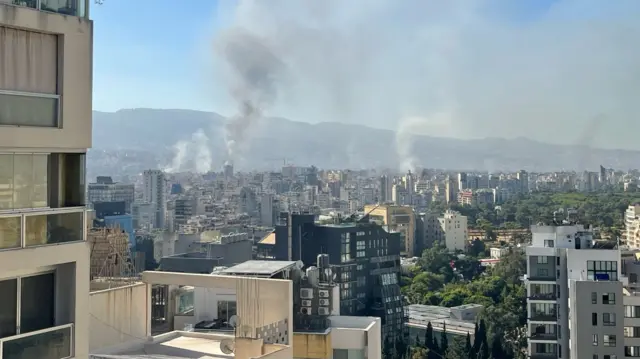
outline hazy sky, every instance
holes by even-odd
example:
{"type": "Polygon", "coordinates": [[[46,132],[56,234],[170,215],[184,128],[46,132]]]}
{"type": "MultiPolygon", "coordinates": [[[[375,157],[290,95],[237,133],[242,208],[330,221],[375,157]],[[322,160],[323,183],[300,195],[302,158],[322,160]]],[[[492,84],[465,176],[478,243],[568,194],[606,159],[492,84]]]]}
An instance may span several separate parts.
{"type": "Polygon", "coordinates": [[[263,109],[264,114],[311,122],[332,121],[364,124],[414,133],[466,138],[523,136],[545,141],[570,144],[587,141],[601,147],[640,149],[640,45],[640,0],[322,0],[270,0],[266,1],[192,0],[182,2],[159,0],[109,0],[91,10],[95,22],[94,109],[107,111],[136,107],[201,109],[232,116],[238,107],[228,92],[225,63],[218,58],[215,45],[225,30],[240,28],[256,36],[287,68],[272,79],[276,84],[273,102],[263,109]]]}

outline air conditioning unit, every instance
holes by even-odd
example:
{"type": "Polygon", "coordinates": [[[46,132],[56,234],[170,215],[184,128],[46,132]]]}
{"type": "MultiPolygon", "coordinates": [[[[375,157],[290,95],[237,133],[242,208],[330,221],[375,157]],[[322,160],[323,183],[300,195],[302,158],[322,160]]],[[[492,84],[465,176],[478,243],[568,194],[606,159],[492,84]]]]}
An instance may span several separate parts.
{"type": "Polygon", "coordinates": [[[319,290],[319,297],[322,298],[329,298],[329,291],[327,290],[319,290]]]}
{"type": "Polygon", "coordinates": [[[318,315],[327,316],[325,315],[330,315],[330,311],[329,308],[325,307],[319,307],[318,310],[318,315]]]}
{"type": "Polygon", "coordinates": [[[300,292],[300,297],[304,299],[312,299],[313,297],[313,289],[309,288],[302,288],[300,292]]]}
{"type": "Polygon", "coordinates": [[[312,308],[310,307],[302,307],[300,310],[300,314],[305,315],[311,315],[312,311],[312,308]]]}
{"type": "Polygon", "coordinates": [[[329,299],[320,299],[319,301],[319,305],[322,306],[329,306],[330,304],[330,303],[329,299]]]}
{"type": "Polygon", "coordinates": [[[312,301],[310,300],[302,300],[302,306],[305,307],[311,307],[312,305],[312,301]]]}

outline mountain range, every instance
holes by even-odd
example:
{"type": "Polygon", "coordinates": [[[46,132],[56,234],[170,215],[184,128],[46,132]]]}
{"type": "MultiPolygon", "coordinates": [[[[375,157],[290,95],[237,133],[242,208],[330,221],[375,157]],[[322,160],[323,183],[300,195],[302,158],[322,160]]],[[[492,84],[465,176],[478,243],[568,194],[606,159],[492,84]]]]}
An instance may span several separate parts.
{"type": "MultiPolygon", "coordinates": [[[[213,112],[171,109],[127,109],[114,112],[93,112],[93,149],[89,152],[90,168],[95,172],[127,170],[136,171],[147,168],[162,168],[171,164],[177,142],[185,141],[186,149],[180,169],[189,169],[189,159],[210,162],[204,166],[217,171],[227,158],[224,136],[225,117],[213,112]],[[205,136],[195,140],[193,134],[200,130],[205,136]],[[199,156],[201,151],[207,152],[208,156],[199,156]]],[[[250,135],[241,162],[237,167],[262,169],[277,168],[284,162],[302,166],[314,165],[320,168],[383,168],[405,171],[401,164],[407,161],[396,152],[396,135],[394,131],[334,122],[312,124],[280,118],[267,118],[250,129],[250,135]]],[[[417,167],[492,171],[524,169],[530,171],[557,170],[563,169],[597,171],[600,165],[610,168],[622,169],[637,168],[640,161],[640,151],[599,149],[583,145],[554,145],[523,138],[508,139],[492,138],[470,140],[417,135],[411,137],[411,153],[417,167]]]]}

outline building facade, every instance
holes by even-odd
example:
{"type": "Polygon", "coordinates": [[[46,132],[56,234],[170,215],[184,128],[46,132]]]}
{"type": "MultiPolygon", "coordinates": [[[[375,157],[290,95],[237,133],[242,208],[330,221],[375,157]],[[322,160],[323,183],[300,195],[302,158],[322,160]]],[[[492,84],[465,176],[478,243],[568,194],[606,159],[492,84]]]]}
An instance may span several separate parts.
{"type": "Polygon", "coordinates": [[[89,248],[86,242],[87,229],[85,192],[85,155],[92,141],[92,58],[93,24],[88,18],[88,1],[63,2],[60,6],[41,0],[20,2],[22,7],[0,2],[0,61],[3,65],[0,75],[0,250],[0,317],[2,321],[0,339],[3,357],[44,358],[88,358],[89,307],[89,248]]]}

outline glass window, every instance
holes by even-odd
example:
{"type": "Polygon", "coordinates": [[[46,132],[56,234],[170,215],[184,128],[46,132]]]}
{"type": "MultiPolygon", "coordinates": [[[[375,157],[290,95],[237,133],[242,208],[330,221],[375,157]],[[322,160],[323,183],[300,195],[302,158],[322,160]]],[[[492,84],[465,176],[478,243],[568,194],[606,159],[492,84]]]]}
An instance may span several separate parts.
{"type": "Polygon", "coordinates": [[[33,155],[33,175],[32,208],[42,208],[48,206],[48,193],[47,189],[48,181],[47,177],[48,171],[48,155],[38,154],[33,155]]]}
{"type": "Polygon", "coordinates": [[[56,95],[49,96],[45,95],[35,96],[0,93],[0,125],[46,127],[58,127],[58,107],[59,99],[56,95]]]}
{"type": "Polygon", "coordinates": [[[85,0],[41,0],[41,10],[46,11],[53,12],[66,15],[77,16],[84,16],[82,11],[79,10],[78,2],[82,3],[85,0]]]}
{"type": "Polygon", "coordinates": [[[31,197],[33,189],[33,155],[27,154],[14,155],[14,208],[32,208],[32,204],[31,197]]]}
{"type": "Polygon", "coordinates": [[[21,319],[20,326],[21,333],[25,333],[55,326],[55,311],[54,307],[55,297],[55,273],[48,273],[39,275],[21,278],[20,315],[21,319]]]}
{"type": "Polygon", "coordinates": [[[0,154],[0,210],[13,208],[13,168],[14,156],[9,154],[0,154]]]}
{"type": "Polygon", "coordinates": [[[0,306],[0,338],[16,335],[17,323],[17,279],[13,279],[9,280],[0,281],[0,303],[3,303],[0,306]]]}
{"type": "Polygon", "coordinates": [[[21,217],[0,217],[0,249],[16,248],[21,246],[21,217]]]}
{"type": "Polygon", "coordinates": [[[603,345],[606,346],[611,347],[615,347],[616,345],[616,336],[614,335],[604,335],[603,338],[603,345]]]}
{"type": "Polygon", "coordinates": [[[218,304],[218,317],[216,318],[223,320],[224,322],[228,322],[231,317],[237,314],[237,310],[236,303],[235,301],[219,301],[218,304]]]}

